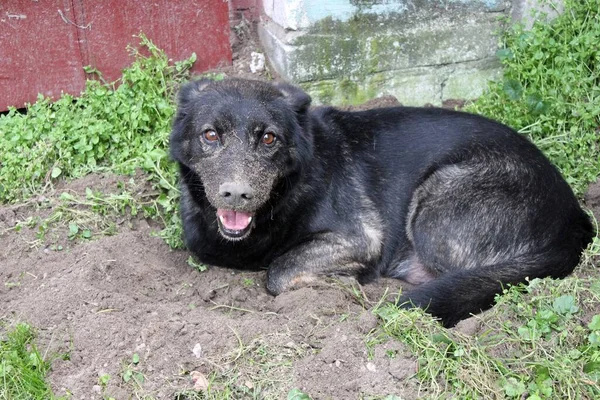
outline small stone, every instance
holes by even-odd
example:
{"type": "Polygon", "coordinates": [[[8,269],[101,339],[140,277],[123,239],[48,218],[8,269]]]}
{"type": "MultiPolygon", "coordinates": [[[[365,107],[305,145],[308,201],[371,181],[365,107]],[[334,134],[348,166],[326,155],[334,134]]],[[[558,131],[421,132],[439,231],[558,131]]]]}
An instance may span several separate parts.
{"type": "Polygon", "coordinates": [[[208,381],[206,377],[201,372],[197,371],[191,371],[190,375],[194,384],[194,390],[199,391],[205,391],[208,387],[208,381]]]}
{"type": "Polygon", "coordinates": [[[198,343],[196,343],[192,351],[194,355],[198,358],[201,358],[203,354],[202,348],[200,344],[198,343]]]}
{"type": "Polygon", "coordinates": [[[256,52],[252,52],[251,55],[250,69],[252,73],[256,73],[264,71],[265,67],[265,58],[264,54],[256,52]]]}
{"type": "Polygon", "coordinates": [[[374,364],[370,362],[369,361],[366,365],[367,370],[371,371],[372,372],[376,372],[376,368],[375,364],[374,364]]]}
{"type": "Polygon", "coordinates": [[[378,326],[378,320],[376,316],[370,312],[363,312],[360,316],[357,324],[358,330],[362,333],[366,334],[370,332],[378,326]]]}

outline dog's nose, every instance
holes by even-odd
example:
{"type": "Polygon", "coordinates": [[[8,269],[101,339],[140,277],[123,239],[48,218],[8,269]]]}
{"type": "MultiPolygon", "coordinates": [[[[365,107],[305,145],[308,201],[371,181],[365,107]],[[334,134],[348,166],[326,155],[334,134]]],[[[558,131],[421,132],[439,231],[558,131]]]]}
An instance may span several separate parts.
{"type": "Polygon", "coordinates": [[[252,199],[254,195],[253,192],[254,192],[251,186],[245,183],[231,182],[227,182],[220,185],[219,190],[219,195],[229,204],[233,206],[242,205],[246,202],[252,199]]]}

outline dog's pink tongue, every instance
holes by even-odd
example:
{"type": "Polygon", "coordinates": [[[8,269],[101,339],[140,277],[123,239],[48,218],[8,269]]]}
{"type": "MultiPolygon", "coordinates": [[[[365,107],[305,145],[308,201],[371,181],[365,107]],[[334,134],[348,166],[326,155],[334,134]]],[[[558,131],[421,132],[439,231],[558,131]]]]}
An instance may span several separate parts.
{"type": "Polygon", "coordinates": [[[252,214],[233,210],[217,209],[217,215],[220,219],[222,224],[226,229],[231,230],[243,230],[247,228],[251,221],[252,214]]]}

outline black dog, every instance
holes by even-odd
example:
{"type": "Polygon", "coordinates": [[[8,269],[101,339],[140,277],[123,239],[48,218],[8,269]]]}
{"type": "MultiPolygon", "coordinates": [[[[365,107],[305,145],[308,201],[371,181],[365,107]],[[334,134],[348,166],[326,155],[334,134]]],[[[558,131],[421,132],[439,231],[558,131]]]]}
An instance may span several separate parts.
{"type": "Polygon", "coordinates": [[[181,207],[186,244],[204,263],[237,268],[268,268],[267,288],[273,295],[321,275],[356,275],[362,284],[382,275],[401,279],[419,285],[401,298],[400,303],[424,308],[447,326],[491,306],[497,293],[507,284],[517,284],[536,277],[562,278],[572,272],[594,234],[592,224],[558,171],[531,142],[508,127],[479,116],[445,110],[400,107],[348,113],[329,107],[309,109],[311,98],[295,86],[234,79],[218,82],[203,80],[187,84],[181,90],[171,138],[172,157],[180,164],[182,200],[181,207]]]}

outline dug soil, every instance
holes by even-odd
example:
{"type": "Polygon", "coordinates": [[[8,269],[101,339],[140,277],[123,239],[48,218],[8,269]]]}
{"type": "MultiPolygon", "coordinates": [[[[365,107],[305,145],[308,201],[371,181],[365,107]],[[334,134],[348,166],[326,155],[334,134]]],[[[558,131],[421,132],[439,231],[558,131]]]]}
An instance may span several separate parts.
{"type": "Polygon", "coordinates": [[[369,358],[365,341],[370,330],[376,327],[377,321],[369,310],[389,290],[390,296],[398,292],[399,281],[384,281],[361,288],[351,282],[330,281],[288,292],[276,297],[267,294],[264,283],[265,272],[246,272],[214,267],[202,272],[188,265],[189,252],[172,250],[160,239],[152,234],[159,229],[143,219],[122,221],[113,236],[94,235],[89,239],[69,239],[69,228],[57,223],[41,237],[39,226],[15,230],[16,223],[50,216],[59,204],[60,192],[84,196],[86,188],[110,193],[132,178],[101,175],[92,175],[63,185],[30,204],[0,207],[0,302],[2,323],[25,322],[36,328],[38,348],[53,363],[49,379],[57,395],[72,394],[75,399],[112,397],[122,399],[148,394],[160,399],[174,399],[175,395],[202,384],[202,377],[215,380],[213,390],[237,388],[236,399],[244,393],[260,393],[259,397],[284,398],[291,388],[305,389],[316,398],[355,398],[359,394],[379,394],[400,393],[406,398],[417,398],[417,383],[409,379],[416,371],[415,360],[394,343],[378,347],[373,357],[369,358]],[[110,377],[106,386],[100,384],[101,376],[110,377]],[[139,355],[139,362],[133,363],[133,354],[139,355]]]}

